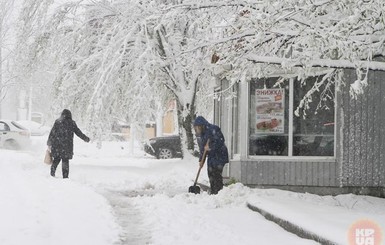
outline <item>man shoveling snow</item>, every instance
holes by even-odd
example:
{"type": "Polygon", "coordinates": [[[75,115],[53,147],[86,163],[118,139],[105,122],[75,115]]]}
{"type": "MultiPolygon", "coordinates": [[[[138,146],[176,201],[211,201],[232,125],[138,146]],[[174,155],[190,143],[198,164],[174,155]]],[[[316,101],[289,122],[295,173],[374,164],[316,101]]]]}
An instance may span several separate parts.
{"type": "Polygon", "coordinates": [[[219,127],[215,125],[210,124],[204,117],[198,116],[194,122],[194,128],[197,136],[198,144],[200,148],[200,158],[199,160],[202,168],[204,161],[202,161],[204,151],[208,151],[208,156],[207,165],[209,181],[210,181],[211,194],[217,194],[223,187],[223,179],[222,175],[223,169],[225,164],[229,162],[228,150],[225,144],[225,140],[223,135],[219,127]]]}

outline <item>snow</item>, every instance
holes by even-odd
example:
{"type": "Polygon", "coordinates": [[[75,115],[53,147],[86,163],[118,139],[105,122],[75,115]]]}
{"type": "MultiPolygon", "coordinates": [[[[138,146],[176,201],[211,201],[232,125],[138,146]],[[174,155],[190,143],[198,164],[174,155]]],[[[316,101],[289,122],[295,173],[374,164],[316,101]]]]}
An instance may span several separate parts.
{"type": "Polygon", "coordinates": [[[32,135],[42,135],[47,134],[50,132],[51,128],[47,126],[45,126],[36,122],[27,120],[20,120],[22,121],[17,121],[17,123],[30,131],[32,135]]]}
{"type": "Polygon", "coordinates": [[[294,67],[298,66],[305,67],[318,67],[341,68],[345,68],[349,69],[350,68],[355,69],[360,68],[364,69],[385,71],[385,62],[369,61],[354,61],[354,62],[347,60],[342,60],[320,59],[314,59],[309,62],[309,60],[296,60],[277,57],[265,56],[261,56],[255,55],[249,54],[251,55],[247,55],[246,59],[258,63],[276,64],[280,64],[284,66],[285,63],[289,67],[294,67]]]}
{"type": "Polygon", "coordinates": [[[245,206],[245,199],[251,194],[251,190],[241,185],[235,185],[226,189],[217,196],[210,196],[204,193],[200,195],[186,194],[179,194],[174,196],[165,194],[158,194],[152,197],[139,197],[135,198],[136,205],[143,206],[142,211],[145,217],[145,221],[152,227],[151,232],[153,236],[153,240],[158,244],[242,244],[246,245],[259,244],[316,244],[316,243],[296,237],[295,235],[288,233],[274,223],[268,222],[260,215],[249,210],[245,206]],[[265,234],[277,234],[274,236],[268,236],[265,234]]]}
{"type": "Polygon", "coordinates": [[[252,195],[247,202],[258,207],[267,212],[269,212],[280,218],[288,221],[337,244],[347,244],[347,233],[349,228],[356,222],[363,219],[367,219],[373,221],[381,227],[385,227],[385,199],[366,196],[357,196],[352,194],[344,195],[340,195],[335,197],[329,196],[321,196],[310,194],[305,194],[276,190],[262,190],[256,195],[252,195]]]}
{"type": "Polygon", "coordinates": [[[112,210],[107,201],[88,187],[79,184],[72,181],[52,178],[47,175],[47,166],[40,165],[27,153],[17,153],[9,151],[1,150],[0,179],[0,194],[1,198],[0,207],[0,244],[8,245],[33,244],[55,244],[59,245],[78,244],[113,244],[119,233],[119,228],[114,221],[112,210]]]}
{"type": "MultiPolygon", "coordinates": [[[[163,160],[157,160],[144,154],[137,143],[134,155],[129,155],[129,142],[103,142],[102,148],[98,149],[96,144],[87,144],[75,139],[75,157],[70,163],[70,179],[66,180],[61,179],[60,164],[55,178],[49,177],[49,166],[42,163],[46,137],[33,137],[32,151],[20,152],[0,150],[1,157],[0,170],[0,231],[0,244],[72,244],[214,244],[317,244],[312,241],[300,238],[290,233],[247,208],[246,203],[257,204],[270,211],[329,238],[341,241],[352,222],[361,217],[374,218],[379,224],[384,225],[383,199],[347,195],[339,196],[335,198],[273,190],[250,189],[238,183],[224,188],[218,195],[212,196],[204,192],[199,195],[187,193],[188,188],[193,182],[197,168],[197,163],[195,158],[163,160]],[[337,228],[330,233],[330,227],[337,228]]],[[[207,172],[203,171],[199,183],[208,184],[207,172]]]]}

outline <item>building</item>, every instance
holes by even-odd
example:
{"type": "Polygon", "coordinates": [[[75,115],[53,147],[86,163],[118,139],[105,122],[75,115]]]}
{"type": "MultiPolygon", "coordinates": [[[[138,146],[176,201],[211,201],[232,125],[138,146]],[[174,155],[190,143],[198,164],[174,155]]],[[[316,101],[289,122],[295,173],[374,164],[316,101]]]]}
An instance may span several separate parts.
{"type": "MultiPolygon", "coordinates": [[[[314,93],[310,103],[304,104],[302,99],[311,86],[321,80],[323,75],[308,78],[305,86],[294,76],[277,75],[261,79],[255,79],[233,85],[230,92],[237,95],[230,99],[221,99],[215,102],[214,122],[222,127],[231,156],[231,160],[226,172],[228,176],[249,186],[265,188],[275,188],[320,194],[329,194],[352,193],[385,196],[385,71],[370,71],[368,77],[368,86],[364,89],[364,93],[353,99],[350,93],[350,86],[357,78],[356,71],[352,69],[345,69],[342,77],[343,83],[339,86],[331,84],[329,88],[321,87],[319,92],[314,93]],[[296,109],[301,103],[307,107],[305,119],[303,115],[303,110],[299,110],[301,117],[296,116],[296,109]],[[330,97],[316,110],[324,96],[330,97]]],[[[222,91],[230,86],[227,81],[222,80],[217,89],[222,91]]]]}
{"type": "MultiPolygon", "coordinates": [[[[140,130],[142,134],[138,137],[142,140],[146,140],[155,137],[167,136],[174,135],[178,135],[178,122],[176,104],[176,100],[170,100],[165,107],[167,109],[164,111],[160,111],[155,121],[151,121],[147,122],[144,129],[140,130]]],[[[122,140],[129,140],[131,132],[131,125],[125,122],[117,120],[114,124],[112,128],[113,134],[115,138],[122,140]]]]}

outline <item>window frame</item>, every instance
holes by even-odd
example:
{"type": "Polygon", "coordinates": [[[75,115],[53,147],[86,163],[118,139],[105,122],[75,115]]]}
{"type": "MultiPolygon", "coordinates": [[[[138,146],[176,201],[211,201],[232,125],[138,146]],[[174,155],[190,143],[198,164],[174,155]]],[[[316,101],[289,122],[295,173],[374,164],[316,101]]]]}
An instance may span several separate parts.
{"type": "Polygon", "coordinates": [[[236,94],[236,98],[232,98],[231,107],[231,132],[232,130],[231,137],[231,159],[234,159],[236,155],[238,159],[239,158],[240,152],[240,134],[239,127],[240,103],[239,96],[240,98],[239,84],[237,83],[235,84],[234,84],[232,88],[232,92],[236,94]]]}
{"type": "Polygon", "coordinates": [[[289,117],[288,144],[288,156],[270,155],[250,155],[249,149],[250,145],[249,141],[250,133],[250,112],[251,86],[250,84],[252,81],[247,82],[247,106],[247,121],[246,136],[247,140],[246,144],[247,154],[247,158],[251,160],[278,161],[276,160],[286,160],[290,159],[290,161],[310,161],[329,162],[337,159],[337,125],[338,127],[337,116],[338,90],[336,85],[334,91],[335,96],[334,99],[335,100],[334,105],[334,152],[333,156],[293,156],[293,143],[294,134],[293,136],[294,108],[294,88],[295,76],[289,78],[289,117]]]}
{"type": "Polygon", "coordinates": [[[216,87],[214,90],[214,93],[219,94],[219,97],[214,99],[214,103],[213,108],[214,108],[213,119],[214,124],[219,125],[221,125],[222,121],[221,119],[222,109],[222,94],[220,93],[221,89],[220,87],[216,87]]]}

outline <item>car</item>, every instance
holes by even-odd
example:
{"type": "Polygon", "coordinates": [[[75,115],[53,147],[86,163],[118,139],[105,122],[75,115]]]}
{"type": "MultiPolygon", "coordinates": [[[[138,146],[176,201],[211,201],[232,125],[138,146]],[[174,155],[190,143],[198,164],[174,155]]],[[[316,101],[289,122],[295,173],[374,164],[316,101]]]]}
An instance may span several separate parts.
{"type": "Polygon", "coordinates": [[[151,138],[148,142],[144,143],[144,151],[149,154],[159,159],[181,158],[183,157],[182,149],[181,144],[181,140],[180,136],[175,135],[173,136],[168,136],[151,138]]]}
{"type": "Polygon", "coordinates": [[[50,132],[51,128],[43,125],[34,121],[24,120],[20,121],[15,122],[20,125],[24,128],[25,128],[30,131],[31,136],[41,136],[48,135],[50,132]]]}
{"type": "Polygon", "coordinates": [[[0,120],[0,147],[3,148],[13,150],[18,150],[26,148],[30,145],[31,141],[30,140],[30,132],[25,128],[16,122],[11,120],[0,120]]]}

